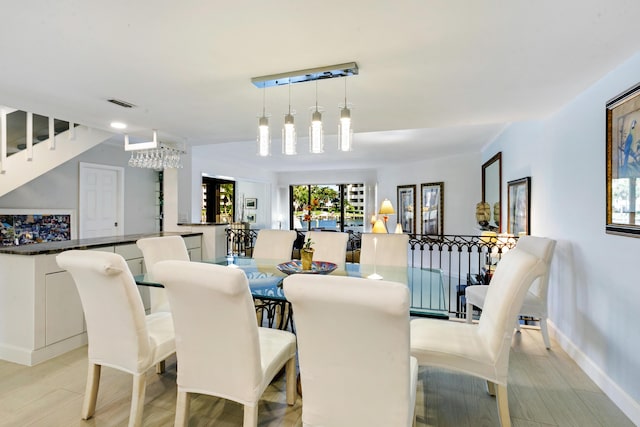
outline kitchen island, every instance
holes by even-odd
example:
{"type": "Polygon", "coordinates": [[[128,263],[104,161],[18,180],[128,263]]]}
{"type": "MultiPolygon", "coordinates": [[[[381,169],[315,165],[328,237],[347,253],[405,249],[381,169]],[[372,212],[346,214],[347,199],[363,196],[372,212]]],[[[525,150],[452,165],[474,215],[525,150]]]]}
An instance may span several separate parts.
{"type": "MultiPolygon", "coordinates": [[[[114,252],[123,256],[134,275],[146,273],[142,255],[135,243],[139,238],[170,235],[181,235],[185,240],[191,259],[195,261],[202,259],[202,233],[192,232],[165,232],[51,242],[17,246],[0,247],[0,359],[31,366],[86,344],[87,338],[83,312],[79,296],[71,276],[57,265],[55,258],[57,254],[66,250],[78,249],[114,252]]],[[[140,290],[145,309],[149,307],[148,290],[141,286],[140,290]]]]}

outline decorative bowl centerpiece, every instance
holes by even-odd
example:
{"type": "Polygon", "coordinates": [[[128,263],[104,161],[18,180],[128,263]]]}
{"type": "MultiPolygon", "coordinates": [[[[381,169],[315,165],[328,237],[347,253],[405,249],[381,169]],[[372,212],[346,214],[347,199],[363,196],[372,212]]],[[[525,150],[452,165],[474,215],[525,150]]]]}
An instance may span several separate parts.
{"type": "Polygon", "coordinates": [[[277,269],[288,275],[293,274],[301,273],[306,274],[329,274],[337,268],[337,265],[334,263],[322,261],[312,261],[310,269],[303,269],[301,260],[294,260],[283,263],[276,265],[277,269]]]}

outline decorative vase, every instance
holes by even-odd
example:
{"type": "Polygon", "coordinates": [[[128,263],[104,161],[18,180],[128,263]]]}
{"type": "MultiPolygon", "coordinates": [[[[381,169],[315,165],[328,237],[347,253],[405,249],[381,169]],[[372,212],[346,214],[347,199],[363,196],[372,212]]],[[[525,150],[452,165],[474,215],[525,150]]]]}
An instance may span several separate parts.
{"type": "Polygon", "coordinates": [[[301,257],[302,269],[305,270],[311,270],[314,251],[313,249],[303,249],[301,252],[301,257]]]}

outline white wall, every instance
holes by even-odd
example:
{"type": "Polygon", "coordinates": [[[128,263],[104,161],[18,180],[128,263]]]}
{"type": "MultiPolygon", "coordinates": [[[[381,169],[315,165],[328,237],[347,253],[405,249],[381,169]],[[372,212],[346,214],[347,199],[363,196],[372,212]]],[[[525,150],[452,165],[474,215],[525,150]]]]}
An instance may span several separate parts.
{"type": "MultiPolygon", "coordinates": [[[[478,230],[475,221],[475,206],[481,199],[481,168],[480,153],[465,153],[454,156],[425,159],[394,166],[390,166],[378,169],[378,201],[389,199],[397,211],[397,185],[416,185],[416,204],[421,205],[420,185],[424,183],[444,182],[444,234],[478,235],[478,230]]],[[[389,219],[388,226],[389,230],[394,230],[397,220],[394,214],[389,219]]]]}
{"type": "Polygon", "coordinates": [[[122,147],[103,143],[72,159],[0,198],[0,208],[59,209],[75,209],[78,213],[79,173],[79,163],[84,162],[124,167],[125,195],[124,234],[150,233],[156,231],[155,192],[156,175],[153,170],[128,167],[127,164],[130,154],[125,152],[122,147]]]}
{"type": "Polygon", "coordinates": [[[551,237],[558,240],[550,281],[550,316],[553,328],[562,345],[594,380],[636,424],[640,424],[640,329],[637,324],[640,296],[637,265],[640,252],[640,239],[606,234],[605,137],[605,105],[608,100],[640,81],[640,53],[598,82],[550,118],[544,121],[513,124],[482,152],[485,160],[502,150],[503,183],[503,222],[506,217],[506,182],[531,175],[532,183],[532,234],[551,237]]]}

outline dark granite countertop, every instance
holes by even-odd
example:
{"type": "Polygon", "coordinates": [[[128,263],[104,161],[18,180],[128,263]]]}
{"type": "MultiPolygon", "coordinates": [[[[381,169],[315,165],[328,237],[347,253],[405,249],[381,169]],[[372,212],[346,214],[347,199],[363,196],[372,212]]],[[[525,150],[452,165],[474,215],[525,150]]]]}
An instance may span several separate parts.
{"type": "Polygon", "coordinates": [[[119,236],[92,238],[40,243],[17,246],[6,246],[0,247],[0,254],[23,255],[42,255],[58,253],[66,250],[77,249],[84,249],[108,246],[119,244],[125,244],[134,243],[139,239],[145,237],[153,237],[177,235],[186,236],[193,236],[203,234],[196,232],[162,232],[156,233],[135,234],[119,236]]]}

